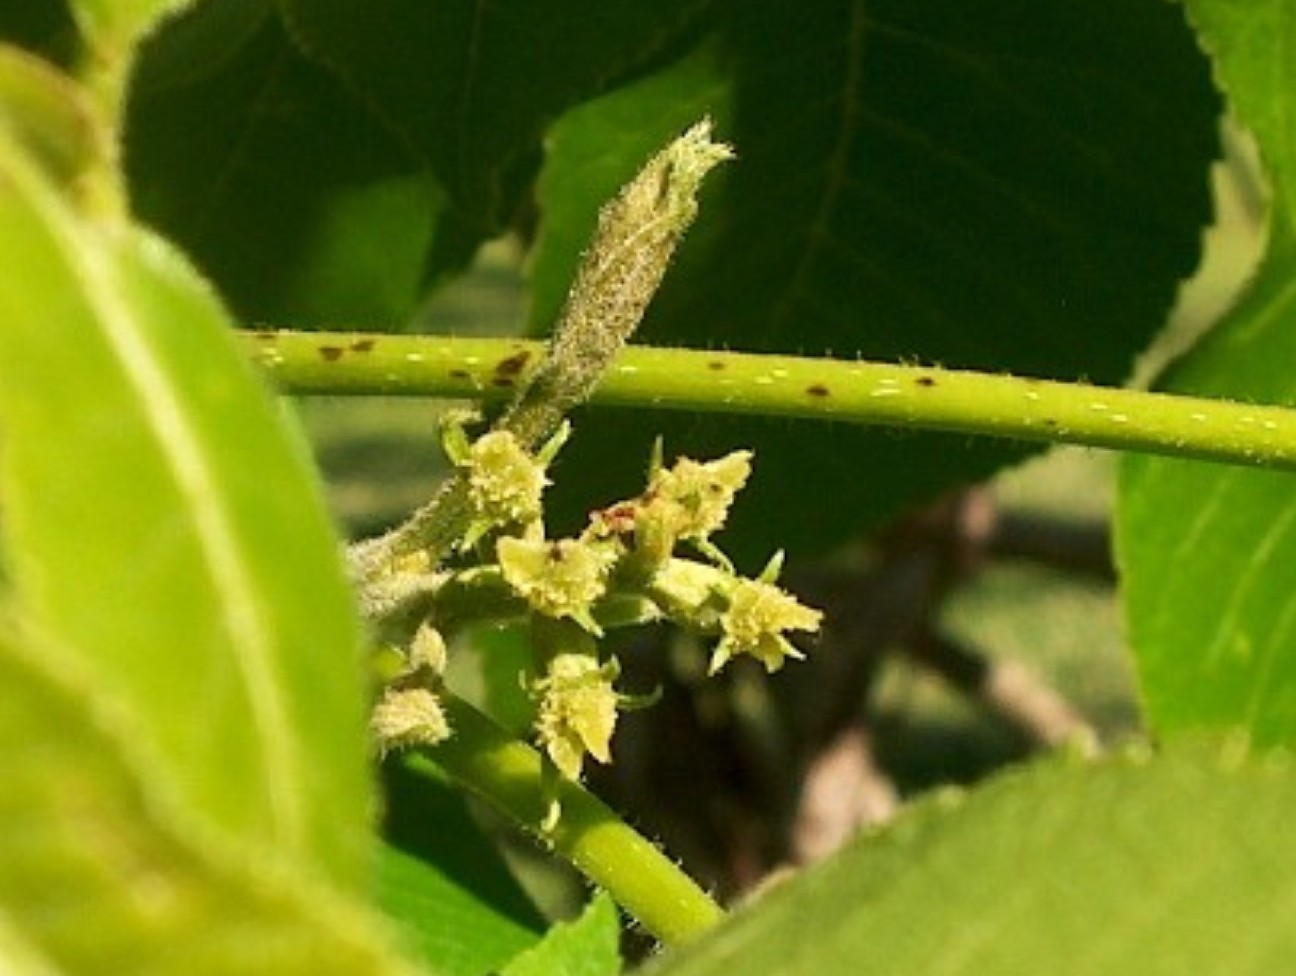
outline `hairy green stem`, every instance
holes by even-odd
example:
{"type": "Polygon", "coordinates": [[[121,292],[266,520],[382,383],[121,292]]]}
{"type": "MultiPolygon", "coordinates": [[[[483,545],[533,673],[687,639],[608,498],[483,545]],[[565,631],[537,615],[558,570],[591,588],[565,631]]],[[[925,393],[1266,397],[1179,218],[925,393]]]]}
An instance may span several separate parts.
{"type": "MultiPolygon", "coordinates": [[[[589,400],[594,405],[780,416],[945,430],[1027,440],[1078,444],[1296,471],[1296,409],[927,367],[838,360],[631,346],[620,353],[589,400]]],[[[332,333],[256,332],[245,340],[282,391],[289,394],[412,395],[497,401],[508,399],[545,352],[542,343],[518,340],[332,333]]]]}
{"type": "Polygon", "coordinates": [[[542,758],[537,751],[512,736],[465,702],[444,691],[441,695],[452,734],[446,741],[424,750],[448,775],[522,826],[576,866],[586,877],[604,889],[654,936],[666,944],[677,944],[699,935],[723,919],[723,910],[659,849],[614,814],[608,807],[574,781],[559,780],[556,798],[562,811],[554,827],[545,829],[551,791],[546,791],[542,758]]]}

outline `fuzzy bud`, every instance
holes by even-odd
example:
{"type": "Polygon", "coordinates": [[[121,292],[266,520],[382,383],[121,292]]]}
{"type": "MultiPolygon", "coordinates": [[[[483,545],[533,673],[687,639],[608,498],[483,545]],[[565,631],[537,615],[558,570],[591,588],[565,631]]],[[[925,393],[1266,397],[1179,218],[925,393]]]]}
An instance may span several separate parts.
{"type": "Polygon", "coordinates": [[[450,730],[442,707],[434,692],[424,687],[394,687],[388,689],[373,710],[370,726],[382,752],[405,747],[433,745],[449,738],[450,730]]]}
{"type": "Polygon", "coordinates": [[[563,415],[585,400],[606,368],[637,327],[666,270],[676,247],[698,211],[697,194],[707,172],[734,155],[729,146],[712,141],[710,120],[702,120],[658,153],[600,212],[593,240],[584,254],[555,331],[547,356],[501,420],[501,427],[514,431],[527,443],[546,435],[563,415]]]}

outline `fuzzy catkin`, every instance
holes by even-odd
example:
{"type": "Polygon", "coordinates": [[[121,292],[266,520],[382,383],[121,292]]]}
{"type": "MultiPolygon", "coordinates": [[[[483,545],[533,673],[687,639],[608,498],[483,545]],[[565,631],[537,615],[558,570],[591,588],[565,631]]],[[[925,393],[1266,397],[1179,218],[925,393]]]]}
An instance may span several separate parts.
{"type": "Polygon", "coordinates": [[[729,146],[711,141],[711,121],[701,121],[652,158],[632,181],[601,209],[594,237],[584,254],[542,364],[497,423],[532,448],[549,435],[570,410],[586,400],[615,356],[636,330],[665,273],[675,249],[698,211],[696,195],[704,177],[715,165],[734,156],[729,146]]]}

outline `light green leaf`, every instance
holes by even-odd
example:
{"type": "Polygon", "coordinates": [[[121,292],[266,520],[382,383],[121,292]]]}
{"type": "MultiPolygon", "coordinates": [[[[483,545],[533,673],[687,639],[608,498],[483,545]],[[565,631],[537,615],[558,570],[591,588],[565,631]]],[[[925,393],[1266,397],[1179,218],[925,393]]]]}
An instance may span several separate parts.
{"type": "MultiPolygon", "coordinates": [[[[1118,550],[1124,578],[1125,608],[1149,722],[1159,733],[1194,727],[1245,726],[1260,743],[1296,743],[1296,594],[1291,585],[1291,568],[1296,562],[1296,483],[1291,476],[1132,456],[1122,465],[1117,527],[1118,550]]],[[[1255,133],[1272,185],[1268,250],[1249,292],[1208,338],[1171,370],[1164,383],[1168,389],[1265,403],[1296,404],[1296,212],[1296,7],[1277,0],[1240,6],[1221,0],[1193,0],[1187,5],[1207,49],[1215,57],[1216,74],[1241,121],[1255,133]]]]}
{"type": "Polygon", "coordinates": [[[94,163],[102,164],[101,152],[106,140],[97,127],[93,113],[85,103],[82,93],[69,78],[41,59],[9,45],[0,43],[0,124],[35,155],[57,181],[70,183],[94,163]]]}
{"type": "Polygon", "coordinates": [[[25,610],[79,657],[108,694],[121,699],[163,761],[157,776],[179,790],[184,803],[219,826],[287,860],[311,864],[353,887],[366,883],[370,795],[357,624],[331,532],[300,447],[287,433],[276,407],[240,355],[220,306],[170,249],[128,227],[83,225],[22,151],[0,138],[0,335],[0,483],[10,582],[25,610]]]}
{"type": "MultiPolygon", "coordinates": [[[[474,889],[477,879],[471,873],[459,879],[444,865],[423,860],[394,847],[384,847],[379,858],[379,902],[388,915],[402,927],[410,953],[447,976],[483,976],[494,971],[515,952],[537,941],[537,934],[505,916],[486,903],[474,889]]],[[[430,818],[423,825],[426,830],[440,830],[444,823],[430,818]]],[[[469,831],[478,832],[479,828],[469,821],[464,824],[469,831]]]]}
{"type": "Polygon", "coordinates": [[[43,958],[41,953],[18,933],[12,930],[9,921],[0,915],[0,970],[11,976],[59,976],[48,959],[43,958]]]}
{"type": "Polygon", "coordinates": [[[84,973],[142,976],[242,976],[263,973],[279,976],[412,976],[413,970],[398,960],[376,918],[290,871],[253,860],[245,850],[211,844],[212,838],[151,786],[156,782],[147,749],[139,749],[133,726],[92,678],[58,646],[0,631],[0,685],[4,690],[4,708],[0,710],[0,968],[14,976],[84,973]]]}
{"type": "Polygon", "coordinates": [[[581,916],[572,922],[556,924],[541,943],[518,956],[503,969],[502,976],[614,976],[622,970],[619,949],[619,916],[614,903],[605,893],[599,892],[586,907],[581,916]]]}
{"type": "Polygon", "coordinates": [[[1296,852],[1289,820],[1296,800],[1296,771],[1289,760],[1262,762],[1246,758],[1235,748],[1197,743],[1152,759],[1118,758],[1092,764],[1058,759],[1004,776],[953,804],[938,799],[908,813],[878,835],[862,837],[830,861],[772,889],[694,946],[686,946],[645,971],[652,976],[854,976],[958,976],[1047,973],[1051,976],[1247,976],[1291,971],[1296,964],[1296,931],[1290,923],[1296,883],[1290,864],[1296,852]]]}

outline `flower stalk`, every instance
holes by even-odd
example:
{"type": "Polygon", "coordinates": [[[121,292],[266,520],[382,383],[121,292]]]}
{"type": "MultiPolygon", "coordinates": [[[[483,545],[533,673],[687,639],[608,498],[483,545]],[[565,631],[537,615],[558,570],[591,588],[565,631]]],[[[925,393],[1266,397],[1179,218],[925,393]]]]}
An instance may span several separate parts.
{"type": "Polygon", "coordinates": [[[442,699],[453,736],[425,750],[425,754],[459,783],[517,823],[607,891],[654,936],[669,946],[693,939],[719,922],[725,916],[720,906],[661,851],[576,782],[565,778],[554,782],[545,777],[546,761],[535,749],[519,741],[464,701],[446,692],[442,699]],[[548,786],[557,790],[556,801],[562,809],[561,817],[552,821],[548,786]]]}

